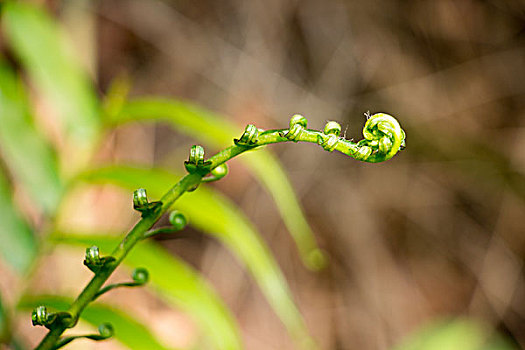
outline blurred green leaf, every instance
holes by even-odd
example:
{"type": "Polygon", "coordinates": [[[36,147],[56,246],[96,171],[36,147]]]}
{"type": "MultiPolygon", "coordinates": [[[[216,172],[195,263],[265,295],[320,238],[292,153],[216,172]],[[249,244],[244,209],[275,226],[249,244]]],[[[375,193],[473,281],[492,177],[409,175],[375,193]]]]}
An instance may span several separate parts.
{"type": "MultiPolygon", "coordinates": [[[[226,121],[226,118],[217,115],[205,109],[186,102],[155,98],[145,98],[132,101],[122,106],[120,113],[115,114],[111,122],[119,124],[131,121],[165,121],[171,124],[173,128],[191,136],[208,146],[216,148],[222,148],[232,145],[233,138],[238,137],[242,134],[242,129],[226,121]]],[[[284,222],[295,241],[305,264],[312,269],[318,269],[324,266],[323,254],[318,248],[312,231],[306,220],[290,183],[282,167],[272,154],[263,150],[259,150],[247,156],[241,158],[254,173],[256,177],[267,189],[275,200],[284,222]]]]}
{"type": "Polygon", "coordinates": [[[9,322],[7,312],[4,306],[1,295],[0,296],[0,344],[2,344],[6,342],[9,335],[9,322]]]}
{"type": "Polygon", "coordinates": [[[36,128],[28,108],[28,103],[24,88],[20,81],[7,65],[0,61],[0,151],[7,164],[16,177],[26,189],[31,197],[43,211],[49,214],[54,212],[60,199],[62,191],[62,185],[58,175],[58,167],[55,155],[50,146],[36,128]]]}
{"type": "MultiPolygon", "coordinates": [[[[242,348],[235,321],[227,309],[209,285],[193,269],[183,262],[170,254],[153,242],[140,242],[130,253],[123,262],[132,268],[143,267],[148,269],[150,276],[150,280],[146,286],[152,287],[170,304],[181,309],[193,318],[200,327],[204,335],[211,341],[215,348],[233,350],[242,348]]],[[[56,234],[51,237],[51,241],[59,243],[83,246],[97,245],[104,252],[109,253],[120,243],[120,239],[113,237],[92,236],[64,234],[56,234]]]]}
{"type": "MultiPolygon", "coordinates": [[[[91,303],[84,311],[81,315],[81,319],[96,327],[103,323],[108,322],[114,327],[115,331],[114,335],[111,339],[116,339],[131,349],[138,350],[167,350],[165,346],[161,345],[147,327],[142,323],[136,321],[136,319],[122,311],[101,303],[91,303]]],[[[72,301],[71,299],[58,296],[37,296],[24,298],[17,306],[21,309],[30,310],[40,305],[44,305],[52,310],[67,310],[72,301]]]]}
{"type": "Polygon", "coordinates": [[[0,346],[6,343],[6,349],[19,350],[23,349],[23,348],[19,341],[16,339],[14,334],[12,334],[12,328],[11,320],[8,309],[7,309],[5,304],[2,299],[2,295],[0,293],[0,346]]]}
{"type": "Polygon", "coordinates": [[[435,322],[412,335],[400,346],[396,347],[395,350],[491,350],[514,350],[514,348],[497,336],[496,337],[487,332],[480,325],[473,321],[464,319],[451,320],[435,322]]]}
{"type": "Polygon", "coordinates": [[[116,119],[123,107],[126,103],[130,89],[131,89],[131,83],[129,79],[126,75],[122,75],[112,80],[107,90],[102,108],[103,108],[103,117],[107,120],[111,120],[116,119]]]}
{"type": "Polygon", "coordinates": [[[30,228],[15,209],[11,197],[9,185],[1,170],[0,171],[0,254],[2,258],[18,272],[21,273],[27,270],[36,254],[37,248],[37,244],[34,236],[30,228]]]}
{"type": "MultiPolygon", "coordinates": [[[[293,302],[285,280],[279,268],[266,245],[262,242],[256,230],[250,222],[234,204],[224,196],[208,187],[201,185],[197,191],[182,196],[176,203],[175,207],[188,216],[191,225],[204,232],[214,235],[228,247],[248,268],[263,291],[274,310],[283,322],[294,339],[306,347],[310,346],[312,342],[304,325],[302,317],[293,302]]],[[[84,180],[94,183],[111,183],[130,190],[142,187],[146,188],[152,197],[159,197],[181,178],[169,172],[156,169],[150,170],[126,167],[112,167],[92,171],[83,176],[84,180]]]]}
{"type": "MultiPolygon", "coordinates": [[[[8,2],[4,6],[2,20],[6,38],[39,89],[58,111],[65,129],[69,146],[78,151],[88,149],[96,140],[100,122],[98,101],[92,85],[86,73],[79,63],[65,39],[64,33],[56,22],[43,8],[27,2],[8,2]]],[[[83,154],[76,154],[76,158],[82,158],[83,154]]]]}

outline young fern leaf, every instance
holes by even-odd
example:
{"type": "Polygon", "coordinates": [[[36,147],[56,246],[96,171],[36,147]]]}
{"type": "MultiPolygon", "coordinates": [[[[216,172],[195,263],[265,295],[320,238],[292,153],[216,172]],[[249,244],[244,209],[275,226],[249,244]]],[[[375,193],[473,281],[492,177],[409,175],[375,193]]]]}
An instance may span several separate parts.
{"type": "MultiPolygon", "coordinates": [[[[221,349],[242,350],[242,346],[238,330],[239,326],[228,308],[201,274],[180,258],[169,253],[157,243],[153,241],[145,241],[135,247],[126,258],[123,263],[126,267],[133,269],[139,268],[147,262],[147,267],[150,274],[148,286],[154,290],[156,295],[168,308],[180,311],[189,316],[198,328],[200,336],[215,349],[221,349]]],[[[101,304],[97,301],[88,305],[81,315],[82,319],[95,326],[105,322],[110,322],[115,328],[116,332],[115,337],[129,348],[135,350],[166,350],[152,344],[156,337],[141,335],[138,329],[130,329],[117,317],[119,313],[115,314],[113,310],[101,309],[101,304]],[[146,336],[149,340],[147,343],[140,340],[146,336]]],[[[119,244],[119,239],[113,234],[104,235],[96,234],[53,233],[50,238],[50,242],[58,247],[83,247],[87,245],[96,245],[103,251],[109,251],[119,244]]],[[[58,304],[56,297],[41,297],[24,304],[24,308],[30,308],[39,305],[47,305],[57,310],[66,310],[73,300],[63,300],[58,304]]],[[[141,321],[129,318],[127,323],[137,323],[141,321]]],[[[174,180],[170,176],[171,184],[174,180]]]]}
{"type": "MultiPolygon", "coordinates": [[[[130,122],[165,122],[179,132],[187,134],[206,146],[216,149],[221,149],[230,144],[232,139],[238,134],[238,126],[229,122],[223,117],[201,107],[185,101],[161,98],[146,97],[122,102],[121,92],[114,92],[107,98],[112,100],[113,109],[107,120],[111,126],[115,126],[130,122]]],[[[315,239],[314,234],[306,219],[297,199],[291,184],[283,168],[276,158],[270,152],[260,151],[240,160],[251,172],[259,183],[266,189],[273,199],[285,226],[295,242],[303,262],[310,270],[320,270],[325,264],[326,260],[315,239]]],[[[124,90],[116,86],[114,90],[124,90]]],[[[207,182],[207,176],[202,181],[207,182]]],[[[213,177],[208,180],[213,181],[213,177]]]]}
{"type": "Polygon", "coordinates": [[[133,287],[142,286],[148,282],[149,278],[149,274],[146,268],[135,268],[132,274],[133,281],[131,282],[117,283],[108,285],[102,288],[97,292],[93,298],[93,300],[97,299],[97,298],[106,293],[116,288],[125,287],[133,287]]]}
{"type": "MultiPolygon", "coordinates": [[[[116,331],[112,338],[125,346],[125,348],[136,350],[168,350],[168,348],[159,342],[151,330],[150,326],[146,321],[138,320],[130,310],[124,310],[98,302],[89,305],[84,311],[81,316],[81,320],[95,328],[105,323],[111,324],[116,331]]],[[[37,305],[45,304],[56,310],[60,310],[67,309],[72,301],[70,298],[52,295],[39,295],[35,296],[26,296],[21,299],[16,308],[22,311],[29,310],[37,305]]],[[[71,349],[76,348],[72,345],[71,349]]]]}
{"type": "MultiPolygon", "coordinates": [[[[96,270],[95,275],[66,313],[48,314],[44,307],[37,308],[33,315],[33,323],[46,326],[50,331],[38,346],[37,350],[48,350],[55,349],[63,332],[76,324],[82,312],[99,294],[104,283],[138,242],[144,239],[145,234],[160,218],[165,213],[170,210],[176,200],[186,192],[194,190],[211,171],[234,157],[257,147],[286,141],[317,143],[330,153],[335,150],[361,161],[375,163],[390,159],[405,146],[405,134],[396,119],[386,113],[373,114],[366,122],[363,131],[364,139],[356,143],[339,137],[340,127],[336,122],[328,122],[322,132],[306,129],[307,123],[305,118],[297,115],[292,118],[289,129],[263,131],[251,125],[247,126],[245,131],[239,139],[234,141],[234,145],[205,160],[203,147],[195,146],[191,148],[189,160],[185,164],[188,174],[176,184],[157,202],[148,202],[145,190],[136,191],[134,197],[134,206],[142,212],[142,218],[114,250],[109,259],[96,270]]],[[[312,342],[307,341],[300,344],[305,348],[316,348],[312,342]]]]}
{"type": "MultiPolygon", "coordinates": [[[[231,252],[253,277],[271,306],[290,334],[298,341],[303,341],[309,337],[301,315],[293,302],[293,298],[283,275],[269,248],[261,238],[261,234],[257,229],[236,205],[225,196],[209,187],[203,187],[189,195],[181,197],[176,203],[176,207],[187,215],[195,229],[212,236],[220,242],[231,252]]],[[[160,197],[165,190],[182,175],[159,169],[148,169],[132,167],[115,166],[91,171],[81,178],[89,183],[104,184],[111,184],[129,190],[142,186],[146,186],[153,197],[160,197]]],[[[161,233],[169,233],[167,226],[148,231],[145,236],[161,233]]],[[[141,245],[132,251],[126,262],[133,258],[136,252],[145,246],[141,245]]],[[[148,261],[148,269],[155,275],[151,267],[151,257],[142,261],[148,261]]],[[[165,276],[171,276],[180,275],[171,273],[165,276]]]]}
{"type": "Polygon", "coordinates": [[[113,326],[109,323],[103,323],[98,326],[98,334],[94,334],[80,335],[64,337],[59,340],[53,349],[54,350],[61,348],[75,340],[83,338],[92,340],[97,341],[105,340],[111,338],[114,334],[114,330],[113,326]]]}

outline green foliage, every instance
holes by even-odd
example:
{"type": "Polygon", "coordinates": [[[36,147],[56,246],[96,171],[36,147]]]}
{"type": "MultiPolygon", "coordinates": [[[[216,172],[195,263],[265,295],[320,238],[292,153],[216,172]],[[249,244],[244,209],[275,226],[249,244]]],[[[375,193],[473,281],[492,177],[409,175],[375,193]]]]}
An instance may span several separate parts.
{"type": "Polygon", "coordinates": [[[7,312],[4,305],[3,304],[2,296],[0,294],[0,344],[6,342],[9,335],[9,324],[7,312]]]}
{"type": "MultiPolygon", "coordinates": [[[[269,249],[254,226],[234,203],[217,191],[199,184],[218,180],[228,174],[226,161],[246,151],[279,142],[311,142],[330,152],[337,151],[361,161],[376,162],[388,160],[405,147],[405,135],[398,122],[391,116],[381,113],[369,115],[363,131],[364,139],[356,143],[340,137],[341,125],[330,120],[321,131],[307,129],[307,119],[300,115],[293,116],[287,129],[265,131],[250,123],[240,138],[239,128],[218,115],[188,102],[153,97],[127,101],[127,84],[116,83],[102,104],[88,75],[77,59],[61,27],[43,8],[27,2],[5,1],[1,7],[2,38],[6,40],[5,48],[20,67],[20,74],[0,56],[0,257],[23,282],[40,252],[51,245],[83,247],[89,246],[84,263],[95,275],[76,299],[54,296],[21,296],[18,310],[34,309],[31,321],[50,330],[37,349],[55,349],[80,337],[101,341],[112,336],[131,349],[167,349],[156,338],[146,323],[114,307],[93,301],[116,287],[145,286],[170,307],[185,312],[193,319],[210,346],[219,349],[242,349],[238,324],[229,310],[201,275],[182,260],[169,254],[158,243],[142,241],[158,233],[176,234],[189,222],[193,227],[218,239],[246,266],[273,309],[300,348],[316,348],[295,305],[287,284],[269,249]],[[99,168],[89,164],[104,127],[106,131],[127,123],[148,121],[167,124],[212,149],[225,149],[207,159],[202,146],[194,145],[185,167],[190,174],[177,181],[182,175],[159,169],[146,169],[126,166],[99,168]],[[141,219],[122,241],[112,235],[45,234],[58,230],[54,218],[60,215],[62,199],[79,181],[116,185],[134,192],[134,208],[141,213],[141,219]],[[57,141],[50,143],[33,118],[35,112],[26,91],[35,88],[37,99],[60,118],[61,129],[57,141]],[[13,200],[14,185],[32,203],[37,223],[29,224],[13,200]],[[62,333],[73,326],[79,318],[100,329],[98,334],[62,337],[62,333]],[[103,285],[121,263],[134,270],[131,281],[103,285]],[[151,229],[161,216],[171,211],[176,200],[177,210],[169,215],[170,227],[151,229]],[[145,187],[154,198],[158,201],[148,201],[145,187]],[[55,150],[51,144],[63,146],[55,150]],[[24,86],[24,77],[31,88],[24,86]]],[[[325,256],[319,248],[281,165],[271,153],[261,150],[241,159],[247,167],[272,196],[285,224],[295,241],[303,261],[313,270],[325,265],[325,256]]],[[[509,350],[514,348],[497,336],[487,337],[482,327],[470,320],[454,320],[431,325],[416,333],[395,350],[459,349],[464,350],[509,350]]],[[[443,135],[436,135],[435,142],[424,148],[448,161],[459,155],[469,158],[472,150],[484,156],[488,165],[496,163],[508,171],[498,175],[486,169],[468,169],[478,175],[509,184],[524,199],[523,176],[508,170],[508,162],[493,150],[462,140],[461,144],[443,135]]],[[[0,298],[0,343],[9,342],[15,350],[21,348],[11,330],[11,311],[0,298]]],[[[424,139],[415,142],[427,143],[428,131],[424,139]]]]}
{"type": "MultiPolygon", "coordinates": [[[[161,299],[191,315],[214,347],[220,349],[238,349],[242,347],[236,323],[228,310],[198,273],[154,244],[140,242],[159,232],[174,232],[186,226],[185,218],[172,213],[169,228],[151,229],[156,222],[176,204],[194,227],[217,238],[246,266],[299,347],[315,348],[280,270],[256,229],[237,206],[218,192],[205,187],[193,192],[201,183],[219,180],[228,173],[227,161],[246,151],[273,143],[299,141],[314,143],[331,152],[336,150],[361,161],[376,162],[391,159],[404,145],[404,133],[395,119],[385,114],[371,116],[364,128],[364,140],[354,143],[339,137],[340,126],[332,121],[321,131],[306,129],[306,118],[299,116],[293,118],[288,129],[263,131],[250,124],[237,140],[239,129],[213,113],[185,102],[153,98],[126,102],[126,86],[117,84],[108,97],[103,110],[88,76],[73,53],[60,26],[40,7],[25,2],[7,2],[2,8],[2,28],[9,47],[38,93],[59,117],[61,125],[59,156],[33,121],[33,112],[21,80],[7,63],[0,63],[0,136],[1,156],[9,171],[35,204],[44,221],[36,230],[56,232],[54,218],[60,215],[61,200],[79,180],[95,183],[111,183],[134,191],[134,208],[141,213],[141,219],[122,241],[112,238],[65,235],[47,235],[43,239],[45,245],[55,242],[89,246],[84,263],[95,275],[77,298],[71,302],[58,297],[30,299],[23,298],[22,306],[38,305],[32,315],[34,324],[46,326],[50,331],[36,349],[56,349],[78,338],[102,340],[111,336],[114,327],[116,339],[133,348],[162,348],[147,329],[120,311],[92,302],[114,288],[144,285],[150,277],[147,285],[155,290],[161,299]],[[95,168],[90,163],[103,123],[107,129],[130,121],[167,122],[176,129],[213,148],[225,149],[206,160],[202,146],[193,146],[185,168],[190,173],[177,182],[179,176],[166,171],[122,167],[95,168]],[[63,331],[74,326],[79,317],[97,326],[109,321],[113,326],[103,326],[97,334],[62,337],[63,331]],[[103,286],[121,262],[133,268],[148,268],[133,274],[133,281],[103,286]],[[145,187],[160,201],[148,201],[145,187]],[[51,312],[43,305],[67,311],[51,312]],[[98,249],[107,252],[102,258],[98,249]]],[[[261,151],[242,160],[272,195],[287,227],[291,233],[307,266],[316,270],[324,265],[324,257],[302,212],[289,182],[279,162],[269,152],[261,151]]],[[[18,212],[11,198],[12,189],[6,177],[0,172],[0,250],[3,259],[21,273],[28,269],[38,252],[37,242],[31,227],[18,212]]]]}
{"type": "Polygon", "coordinates": [[[25,90],[19,79],[5,63],[0,62],[0,125],[0,139],[1,153],[9,168],[24,187],[38,206],[46,213],[52,213],[57,207],[62,191],[62,185],[60,180],[56,155],[48,143],[38,131],[32,118],[25,90]]]}
{"type": "Polygon", "coordinates": [[[401,345],[393,350],[440,350],[444,349],[451,350],[512,350],[515,348],[508,344],[496,335],[490,335],[477,323],[473,321],[465,319],[455,319],[457,320],[437,321],[427,326],[410,337],[401,345]]]}
{"type": "Polygon", "coordinates": [[[78,62],[62,31],[49,15],[33,4],[21,2],[8,2],[4,5],[2,18],[3,26],[9,43],[24,65],[32,80],[38,88],[57,110],[60,115],[69,147],[75,150],[75,157],[82,159],[86,156],[86,152],[96,141],[100,124],[98,100],[87,75],[78,62]]]}
{"type": "MultiPolygon", "coordinates": [[[[296,339],[305,339],[309,337],[303,323],[302,318],[294,305],[286,282],[266,245],[262,242],[256,229],[235,205],[224,196],[210,188],[201,188],[197,191],[181,198],[177,202],[177,208],[187,215],[192,226],[206,233],[213,235],[227,246],[249,269],[265,294],[275,311],[296,339]]],[[[144,169],[128,167],[110,167],[92,171],[83,175],[81,179],[94,183],[111,183],[130,190],[140,185],[145,185],[155,197],[160,197],[165,190],[181,176],[158,169],[144,169]]]]}
{"type": "MultiPolygon", "coordinates": [[[[198,141],[207,146],[217,149],[230,145],[234,137],[238,136],[239,129],[224,118],[205,109],[185,101],[159,98],[141,98],[124,103],[113,109],[108,121],[108,125],[115,126],[134,121],[151,122],[166,122],[178,131],[194,137],[198,141]]],[[[317,246],[313,233],[304,216],[291,185],[282,167],[272,154],[264,150],[259,151],[241,160],[253,173],[257,179],[268,191],[272,196],[281,214],[282,219],[295,241],[305,264],[310,268],[315,270],[323,267],[325,262],[323,255],[317,246]]]]}
{"type": "Polygon", "coordinates": [[[37,247],[36,240],[30,228],[22,218],[15,208],[12,202],[10,188],[2,172],[0,172],[0,255],[13,269],[20,273],[25,272],[31,264],[36,254],[37,247]]]}
{"type": "MultiPolygon", "coordinates": [[[[330,121],[324,132],[306,129],[301,123],[298,130],[291,124],[289,129],[263,131],[249,125],[239,139],[234,141],[235,145],[229,147],[205,160],[202,146],[193,146],[190,151],[190,159],[185,163],[188,173],[163,195],[159,201],[149,202],[145,189],[135,190],[133,198],[134,208],[142,213],[141,219],[107,258],[99,258],[97,247],[88,248],[86,261],[90,264],[96,263],[95,275],[69,309],[62,317],[58,314],[47,315],[42,305],[33,312],[40,321],[35,323],[44,325],[51,330],[36,349],[54,349],[55,345],[69,341],[60,339],[61,334],[68,328],[74,325],[87,305],[102,293],[101,287],[126,256],[130,254],[137,243],[149,236],[149,229],[160,219],[163,214],[169,211],[177,200],[183,203],[199,196],[187,196],[180,200],[183,193],[194,191],[210,171],[244,152],[260,146],[287,141],[300,141],[316,143],[328,151],[336,150],[362,161],[377,162],[391,158],[400,149],[404,139],[404,134],[398,123],[393,117],[383,114],[375,114],[367,120],[363,132],[365,139],[357,144],[338,137],[333,131],[335,123],[330,121]],[[293,138],[287,137],[293,132],[293,138]]],[[[205,199],[189,203],[187,209],[196,223],[200,216],[195,213],[205,214],[202,229],[210,231],[216,230],[223,234],[217,237],[222,240],[243,259],[261,285],[269,300],[274,306],[299,345],[304,348],[314,348],[315,346],[304,329],[301,318],[284,287],[285,283],[277,267],[273,265],[269,254],[248,225],[243,225],[240,219],[231,220],[235,212],[224,201],[214,201],[212,196],[208,195],[205,199]]],[[[106,170],[106,176],[100,176],[105,171],[91,172],[81,178],[86,179],[113,179],[120,183],[139,181],[147,181],[145,175],[134,177],[130,168],[119,172],[117,168],[106,170]]],[[[151,184],[152,189],[163,182],[156,177],[151,184]]],[[[151,173],[147,178],[152,179],[151,173]]]]}

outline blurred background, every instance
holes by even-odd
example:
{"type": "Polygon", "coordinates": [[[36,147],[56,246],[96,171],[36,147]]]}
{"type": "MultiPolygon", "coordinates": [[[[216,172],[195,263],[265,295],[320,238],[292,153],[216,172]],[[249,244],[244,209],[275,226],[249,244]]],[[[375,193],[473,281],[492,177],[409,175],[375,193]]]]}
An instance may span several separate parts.
{"type": "MultiPolygon", "coordinates": [[[[155,95],[186,101],[221,115],[241,134],[245,124],[252,123],[263,129],[286,128],[292,114],[303,113],[312,129],[322,129],[327,120],[339,121],[347,139],[360,140],[366,112],[385,112],[398,118],[407,135],[407,148],[390,161],[379,164],[360,163],[336,152],[330,154],[313,144],[278,144],[267,149],[280,160],[319,246],[326,253],[327,267],[316,272],[306,268],[271,193],[239,158],[230,163],[230,175],[208,187],[227,196],[258,231],[280,267],[307,328],[321,349],[525,349],[525,283],[523,269],[525,250],[525,2],[518,0],[503,1],[445,0],[410,1],[278,0],[254,1],[67,0],[36,2],[63,30],[73,50],[73,59],[89,77],[101,102],[117,86],[129,87],[129,99],[155,95]]],[[[156,243],[200,272],[232,313],[245,349],[288,349],[299,348],[242,262],[219,241],[196,227],[188,227],[179,239],[159,238],[156,243]]],[[[41,242],[49,230],[50,221],[67,232],[125,233],[139,216],[131,210],[130,192],[110,185],[81,186],[69,192],[51,221],[35,204],[16,171],[12,172],[6,143],[1,143],[4,172],[13,191],[13,201],[41,242]]],[[[30,326],[28,311],[13,311],[21,293],[76,296],[90,276],[79,260],[83,249],[42,244],[37,262],[25,273],[18,273],[4,261],[0,263],[0,288],[10,321],[9,332],[19,339],[20,348],[35,346],[46,330],[30,326]]],[[[121,124],[100,137],[91,157],[91,165],[127,164],[171,169],[180,173],[195,136],[161,122],[121,124]]],[[[30,62],[16,36],[33,36],[33,27],[13,24],[13,17],[3,18],[0,48],[4,63],[23,81],[36,125],[58,154],[61,174],[73,173],[78,158],[58,128],[57,109],[43,91],[30,62]]],[[[112,292],[103,301],[121,308],[143,322],[165,348],[209,348],[200,342],[199,327],[183,308],[171,308],[151,290],[139,288],[112,292]]],[[[101,343],[78,341],[70,349],[121,349],[127,346],[114,340],[101,343]]],[[[129,270],[119,270],[113,280],[126,280],[129,270]]],[[[218,145],[206,147],[208,154],[219,150],[218,145]]],[[[82,323],[77,331],[93,329],[82,323]]]]}

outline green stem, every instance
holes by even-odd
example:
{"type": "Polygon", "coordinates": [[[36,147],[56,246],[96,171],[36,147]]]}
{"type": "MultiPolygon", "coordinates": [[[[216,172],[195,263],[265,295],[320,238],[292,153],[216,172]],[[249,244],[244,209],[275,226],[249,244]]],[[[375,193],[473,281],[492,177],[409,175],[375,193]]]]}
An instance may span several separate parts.
{"type": "Polygon", "coordinates": [[[216,154],[206,161],[204,171],[200,168],[184,177],[167,192],[161,199],[161,206],[156,210],[147,212],[125,237],[121,243],[117,246],[111,255],[115,260],[107,263],[97,272],[70,307],[68,312],[72,317],[66,322],[57,322],[37,347],[36,350],[52,350],[56,345],[65,330],[74,326],[77,322],[80,315],[87,305],[95,299],[103,285],[134,246],[145,237],[151,228],[172,206],[177,199],[186,192],[194,189],[202,182],[203,178],[209,171],[246,151],[270,144],[292,141],[296,142],[300,141],[320,144],[329,151],[335,150],[359,160],[373,163],[391,159],[404,144],[404,133],[397,122],[393,117],[381,113],[370,117],[365,125],[364,132],[365,140],[357,144],[339,137],[340,126],[336,123],[330,121],[325,128],[325,132],[305,129],[306,121],[302,116],[294,116],[289,129],[272,130],[264,131],[256,129],[253,125],[249,125],[241,138],[236,145],[231,146],[216,154]],[[286,134],[297,124],[303,125],[300,129],[296,128],[292,136],[286,138],[286,134]],[[337,130],[333,132],[334,124],[337,130]]]}
{"type": "Polygon", "coordinates": [[[137,243],[141,240],[143,236],[154,224],[173,204],[182,194],[200,183],[202,176],[197,174],[188,174],[183,178],[162,197],[162,205],[161,210],[154,212],[140,220],[126,236],[113,252],[112,255],[116,260],[109,263],[96,273],[88,284],[70,307],[68,311],[71,315],[73,322],[69,324],[59,324],[47,334],[41,342],[36,348],[38,350],[52,350],[66,329],[74,326],[83,310],[95,297],[103,285],[133,247],[137,243]]]}

